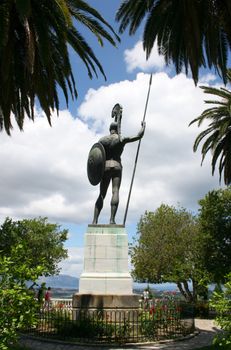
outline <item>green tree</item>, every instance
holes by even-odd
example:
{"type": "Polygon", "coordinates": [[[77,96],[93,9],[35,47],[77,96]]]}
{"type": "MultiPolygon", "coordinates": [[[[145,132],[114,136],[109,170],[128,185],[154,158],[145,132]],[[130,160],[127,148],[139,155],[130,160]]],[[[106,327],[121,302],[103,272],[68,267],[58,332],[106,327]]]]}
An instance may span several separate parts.
{"type": "Polygon", "coordinates": [[[22,259],[24,253],[26,261],[30,261],[29,267],[33,268],[40,264],[42,260],[46,269],[46,274],[49,275],[57,274],[59,272],[58,263],[67,257],[67,251],[63,245],[67,238],[68,230],[61,230],[59,224],[48,223],[47,218],[30,219],[26,219],[18,221],[13,221],[12,219],[6,218],[6,219],[0,228],[0,250],[7,256],[11,257],[12,248],[16,247],[18,244],[22,244],[26,248],[21,253],[22,259]]]}
{"type": "MultiPolygon", "coordinates": [[[[223,172],[224,176],[224,183],[228,186],[231,182],[231,92],[223,87],[219,88],[219,89],[212,87],[201,86],[205,93],[213,95],[219,100],[206,100],[205,103],[214,105],[210,108],[204,110],[202,114],[191,122],[190,125],[198,121],[198,127],[205,121],[209,121],[208,128],[201,132],[197,137],[194,144],[194,151],[197,151],[199,145],[203,139],[206,139],[201,149],[202,157],[202,162],[208,152],[212,154],[212,174],[214,174],[216,164],[219,160],[219,167],[220,181],[223,172]]],[[[229,70],[227,74],[228,80],[231,81],[231,71],[229,70]]]]}
{"type": "Polygon", "coordinates": [[[220,326],[223,331],[223,332],[217,334],[214,339],[214,343],[219,346],[227,346],[227,350],[229,345],[230,347],[231,345],[231,319],[230,315],[231,307],[231,273],[229,273],[226,277],[224,286],[224,290],[219,292],[214,292],[211,302],[211,306],[214,307],[217,313],[216,319],[216,323],[220,326]]]}
{"type": "Polygon", "coordinates": [[[147,281],[152,283],[175,282],[183,296],[189,301],[196,301],[202,285],[206,284],[208,277],[202,268],[203,254],[202,246],[201,242],[202,238],[199,231],[197,221],[195,217],[182,208],[177,209],[171,206],[162,204],[155,212],[147,212],[142,216],[138,225],[138,231],[133,244],[130,249],[132,263],[134,268],[133,273],[134,278],[139,281],[147,281]],[[192,281],[193,289],[191,292],[188,282],[192,281]]]}
{"type": "Polygon", "coordinates": [[[199,201],[200,208],[199,209],[199,221],[201,228],[201,230],[205,240],[204,249],[205,258],[204,262],[206,270],[212,275],[213,282],[218,283],[223,283],[226,275],[231,272],[231,186],[226,189],[220,189],[209,192],[204,198],[199,201]]]}
{"type": "Polygon", "coordinates": [[[177,74],[184,69],[188,74],[188,66],[191,70],[195,84],[198,80],[199,70],[202,67],[214,68],[222,77],[225,83],[226,81],[227,61],[228,53],[231,47],[231,27],[230,23],[231,11],[231,4],[229,0],[148,0],[144,1],[134,0],[123,0],[117,13],[116,18],[120,23],[120,33],[124,32],[127,27],[129,27],[129,34],[133,35],[140,26],[143,20],[145,20],[143,34],[143,46],[146,52],[147,58],[150,56],[155,40],[157,42],[159,53],[163,55],[167,64],[174,62],[177,74]]]}
{"type": "Polygon", "coordinates": [[[103,69],[92,49],[79,31],[80,26],[86,27],[94,36],[102,47],[104,39],[115,46],[115,40],[120,40],[112,28],[97,11],[82,0],[1,0],[0,5],[0,79],[1,83],[0,98],[0,130],[4,128],[9,135],[12,127],[11,118],[12,111],[20,129],[22,129],[25,115],[34,120],[34,106],[36,97],[51,124],[51,111],[59,110],[59,100],[57,90],[58,86],[64,94],[67,105],[69,93],[73,99],[77,97],[77,92],[69,56],[68,47],[72,48],[86,67],[90,78],[97,74],[97,69],[105,76],[103,69]]]}
{"type": "Polygon", "coordinates": [[[27,247],[21,244],[11,249],[11,257],[6,256],[2,251],[0,255],[0,349],[4,350],[8,349],[9,344],[16,341],[18,337],[18,330],[31,326],[36,323],[37,302],[32,291],[27,288],[26,283],[29,280],[34,281],[41,275],[47,272],[42,260],[38,266],[31,267],[30,257],[27,257],[26,251],[27,247]]]}

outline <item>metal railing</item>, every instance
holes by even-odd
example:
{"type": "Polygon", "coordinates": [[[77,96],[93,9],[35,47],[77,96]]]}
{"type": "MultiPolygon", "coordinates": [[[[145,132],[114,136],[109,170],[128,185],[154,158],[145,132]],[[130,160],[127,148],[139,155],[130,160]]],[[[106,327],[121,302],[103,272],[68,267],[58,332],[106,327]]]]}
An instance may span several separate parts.
{"type": "Polygon", "coordinates": [[[72,309],[72,299],[53,298],[51,300],[51,307],[57,309],[72,309]]]}
{"type": "Polygon", "coordinates": [[[38,312],[37,319],[37,326],[23,331],[25,333],[48,338],[52,338],[92,343],[109,343],[113,342],[120,343],[155,341],[166,339],[172,339],[187,335],[194,331],[194,324],[193,311],[190,305],[181,303],[161,304],[156,305],[152,309],[128,310],[107,310],[99,309],[95,310],[83,309],[74,309],[71,307],[62,307],[59,302],[55,308],[54,304],[51,308],[43,308],[38,312]]]}

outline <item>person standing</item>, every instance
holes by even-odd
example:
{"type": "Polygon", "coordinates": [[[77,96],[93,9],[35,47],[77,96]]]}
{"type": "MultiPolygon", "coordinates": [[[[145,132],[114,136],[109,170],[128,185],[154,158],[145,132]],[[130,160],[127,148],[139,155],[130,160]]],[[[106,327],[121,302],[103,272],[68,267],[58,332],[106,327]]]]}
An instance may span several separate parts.
{"type": "Polygon", "coordinates": [[[43,282],[40,287],[38,291],[38,301],[41,309],[44,305],[45,295],[46,286],[47,285],[43,282]]]}
{"type": "Polygon", "coordinates": [[[45,294],[45,307],[49,309],[51,305],[51,287],[48,287],[48,288],[45,294]]]}

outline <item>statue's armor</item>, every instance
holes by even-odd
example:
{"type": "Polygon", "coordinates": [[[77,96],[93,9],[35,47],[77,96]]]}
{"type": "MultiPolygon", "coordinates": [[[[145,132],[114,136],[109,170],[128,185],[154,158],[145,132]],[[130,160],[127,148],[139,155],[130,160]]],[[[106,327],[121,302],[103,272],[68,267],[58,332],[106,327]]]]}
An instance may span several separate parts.
{"type": "Polygon", "coordinates": [[[105,170],[113,168],[118,169],[122,169],[121,159],[121,155],[123,151],[124,147],[124,144],[122,143],[120,138],[118,134],[111,134],[102,138],[98,141],[104,146],[106,156],[105,169],[105,170]]]}

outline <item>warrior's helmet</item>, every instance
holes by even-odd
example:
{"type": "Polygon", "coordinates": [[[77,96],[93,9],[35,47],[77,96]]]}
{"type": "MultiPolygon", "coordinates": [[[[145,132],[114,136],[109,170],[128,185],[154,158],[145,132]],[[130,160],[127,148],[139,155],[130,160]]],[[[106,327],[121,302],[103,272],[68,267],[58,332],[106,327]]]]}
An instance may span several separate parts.
{"type": "Polygon", "coordinates": [[[115,122],[117,122],[120,115],[120,119],[122,114],[122,109],[123,109],[121,105],[118,103],[113,107],[112,111],[112,115],[111,113],[112,118],[115,118],[115,122]]]}
{"type": "Polygon", "coordinates": [[[109,131],[114,130],[117,132],[118,132],[118,123],[117,122],[113,122],[110,124],[109,131]]]}

